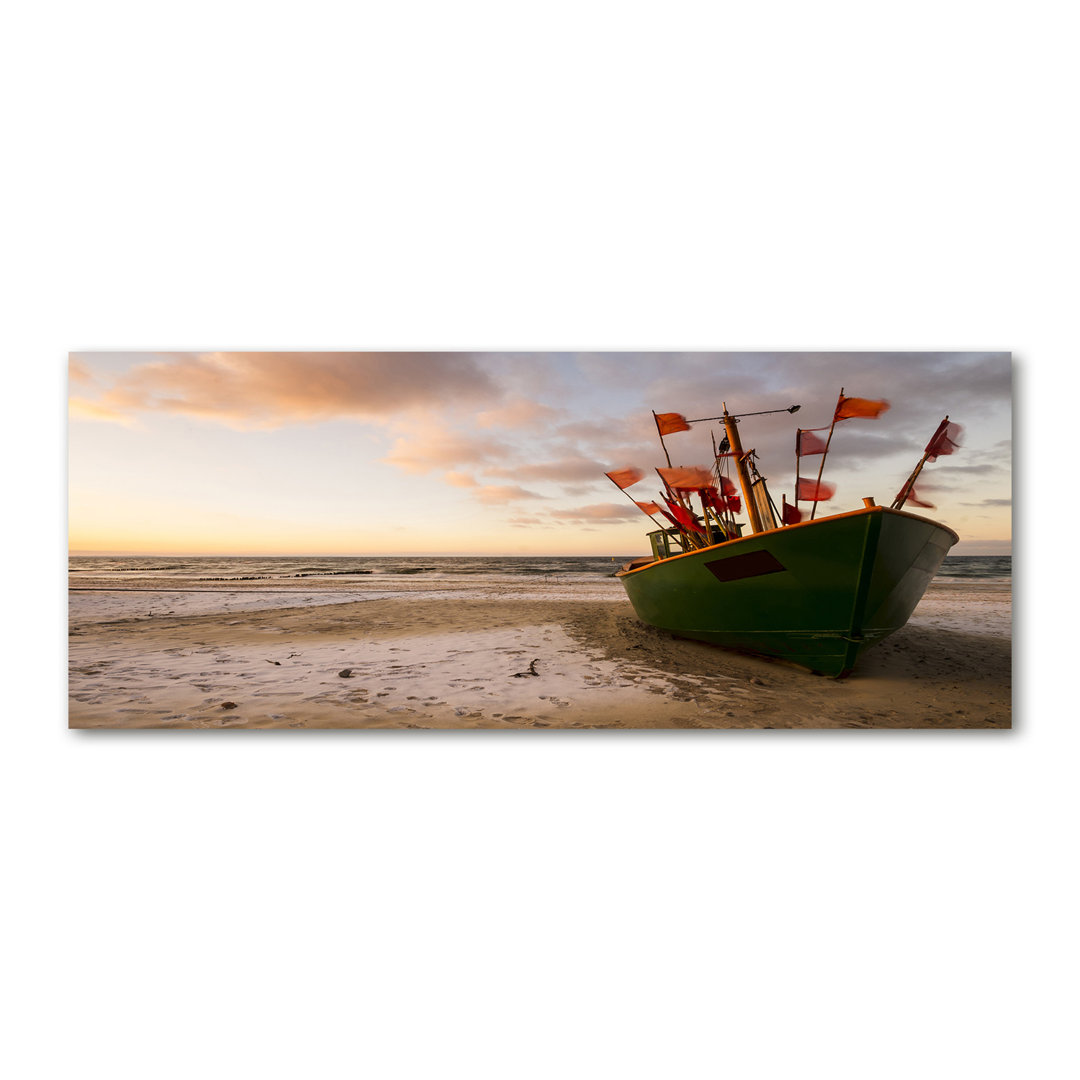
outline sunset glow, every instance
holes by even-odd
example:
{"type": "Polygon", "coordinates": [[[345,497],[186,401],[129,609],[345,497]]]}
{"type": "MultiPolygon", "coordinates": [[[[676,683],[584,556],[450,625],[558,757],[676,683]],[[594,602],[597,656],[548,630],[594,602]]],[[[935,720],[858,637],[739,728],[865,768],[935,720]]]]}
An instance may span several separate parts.
{"type": "MultiPolygon", "coordinates": [[[[190,554],[632,554],[644,551],[650,522],[603,474],[609,470],[637,465],[647,477],[627,493],[639,500],[656,497],[655,465],[665,465],[651,410],[715,417],[726,403],[735,413],[803,406],[797,415],[750,417],[741,426],[745,447],[755,447],[775,500],[794,494],[794,428],[828,426],[838,393],[890,400],[891,406],[878,420],[852,419],[837,427],[823,477],[838,489],[817,515],[859,507],[865,495],[889,504],[945,413],[965,428],[961,452],[927,466],[918,493],[937,508],[927,512],[961,534],[956,554],[1009,553],[1011,536],[1011,366],[1008,354],[526,353],[84,353],[71,356],[69,372],[69,543],[73,553],[190,554]]],[[[713,423],[665,438],[674,465],[709,465],[713,423]]]]}

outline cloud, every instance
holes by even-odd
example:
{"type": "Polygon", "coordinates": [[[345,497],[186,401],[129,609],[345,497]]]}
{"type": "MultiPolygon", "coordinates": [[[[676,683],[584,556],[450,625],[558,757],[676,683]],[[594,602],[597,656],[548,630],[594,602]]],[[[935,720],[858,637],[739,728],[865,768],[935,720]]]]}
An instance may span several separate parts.
{"type": "MultiPolygon", "coordinates": [[[[760,353],[697,353],[655,356],[649,359],[654,370],[644,395],[656,411],[679,411],[691,419],[703,414],[719,414],[724,401],[732,411],[784,408],[797,403],[803,407],[793,420],[802,428],[828,425],[839,388],[843,387],[847,395],[890,400],[892,408],[876,423],[882,434],[894,438],[898,449],[924,445],[945,412],[963,424],[965,418],[1009,408],[1012,382],[1011,360],[1008,353],[909,352],[881,353],[760,353]]],[[[761,449],[771,438],[777,424],[790,429],[792,417],[754,417],[752,437],[761,449]]],[[[637,361],[634,376],[644,379],[647,368],[637,361]]]]}
{"type": "Polygon", "coordinates": [[[476,488],[474,494],[477,499],[486,505],[499,505],[515,501],[527,499],[542,499],[543,496],[515,485],[502,486],[494,485],[484,485],[476,488]]]}
{"type": "Polygon", "coordinates": [[[485,475],[503,477],[511,477],[535,481],[567,482],[602,479],[606,470],[605,465],[594,459],[576,455],[545,462],[516,465],[512,467],[496,467],[485,470],[485,475]]]}
{"type": "Polygon", "coordinates": [[[73,397],[69,399],[69,419],[112,423],[116,423],[126,426],[132,426],[135,422],[133,417],[89,399],[73,397]]]}
{"type": "MultiPolygon", "coordinates": [[[[493,437],[478,437],[474,433],[455,431],[447,427],[426,423],[417,434],[411,433],[398,437],[383,461],[411,473],[423,473],[449,466],[478,465],[511,458],[514,451],[503,441],[493,437]]],[[[457,480],[449,480],[453,485],[464,486],[457,480]]],[[[453,475],[459,478],[462,474],[452,468],[453,475]]]]}
{"type": "Polygon", "coordinates": [[[526,428],[535,429],[544,426],[550,426],[561,414],[561,410],[522,397],[518,397],[498,408],[483,411],[477,414],[475,420],[480,428],[501,427],[521,429],[526,428]]]}
{"type": "Polygon", "coordinates": [[[603,503],[550,511],[550,515],[563,521],[581,523],[594,523],[598,521],[619,521],[644,518],[641,511],[628,503],[623,504],[615,503],[603,503]]]}
{"type": "Polygon", "coordinates": [[[554,527],[551,521],[535,515],[517,515],[506,519],[506,523],[516,528],[541,528],[550,529],[554,527]]]}
{"type": "Polygon", "coordinates": [[[93,382],[93,377],[91,373],[84,363],[74,356],[69,356],[68,375],[70,383],[89,384],[93,382]]]}
{"type": "Polygon", "coordinates": [[[501,395],[495,382],[472,357],[462,354],[412,353],[380,353],[216,352],[195,354],[176,354],[138,365],[123,374],[97,399],[100,407],[115,414],[146,410],[183,414],[241,429],[271,429],[288,424],[340,418],[386,418],[404,410],[456,403],[495,403],[501,395]]]}
{"type": "MultiPolygon", "coordinates": [[[[961,475],[970,476],[1005,474],[1009,472],[1008,466],[992,462],[986,462],[978,464],[956,464],[950,460],[947,464],[943,460],[935,472],[956,477],[961,475]]],[[[929,464],[928,469],[933,468],[929,464]]]]}
{"type": "Polygon", "coordinates": [[[477,482],[475,478],[469,474],[456,471],[449,471],[444,474],[444,480],[452,486],[461,487],[473,487],[477,486],[477,482]]]}

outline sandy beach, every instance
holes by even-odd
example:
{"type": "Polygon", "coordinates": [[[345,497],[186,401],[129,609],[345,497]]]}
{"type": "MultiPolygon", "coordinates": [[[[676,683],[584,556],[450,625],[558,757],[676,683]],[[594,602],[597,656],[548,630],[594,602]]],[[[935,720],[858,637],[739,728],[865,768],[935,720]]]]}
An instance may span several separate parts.
{"type": "Polygon", "coordinates": [[[417,582],[350,590],[229,588],[161,589],[73,588],[70,594],[70,726],[76,728],[489,728],[1003,728],[1011,724],[1011,603],[1008,583],[937,581],[906,627],[864,655],[854,673],[843,681],[817,677],[793,665],[674,638],[640,623],[616,581],[573,588],[558,584],[433,587],[417,582]]]}

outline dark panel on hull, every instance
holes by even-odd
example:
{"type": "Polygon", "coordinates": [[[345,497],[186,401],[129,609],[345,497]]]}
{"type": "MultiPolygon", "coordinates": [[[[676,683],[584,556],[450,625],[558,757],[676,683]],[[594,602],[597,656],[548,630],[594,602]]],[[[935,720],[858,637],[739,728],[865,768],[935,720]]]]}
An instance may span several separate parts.
{"type": "Polygon", "coordinates": [[[705,566],[719,581],[728,582],[780,572],[787,569],[770,552],[763,550],[706,563],[705,566]]]}

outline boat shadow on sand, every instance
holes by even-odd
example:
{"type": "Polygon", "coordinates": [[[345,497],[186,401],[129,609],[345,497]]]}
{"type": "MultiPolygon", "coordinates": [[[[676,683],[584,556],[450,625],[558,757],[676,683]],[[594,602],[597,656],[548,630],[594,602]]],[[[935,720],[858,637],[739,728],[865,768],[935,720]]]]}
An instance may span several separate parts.
{"type": "Polygon", "coordinates": [[[702,705],[719,710],[734,700],[737,714],[752,721],[749,726],[833,727],[1009,727],[1011,723],[1011,641],[1007,638],[915,625],[905,626],[866,652],[850,675],[840,679],[818,676],[793,663],[685,639],[643,624],[628,610],[610,610],[601,622],[567,626],[583,645],[602,648],[606,658],[669,678],[674,692],[690,693],[702,705]]]}

